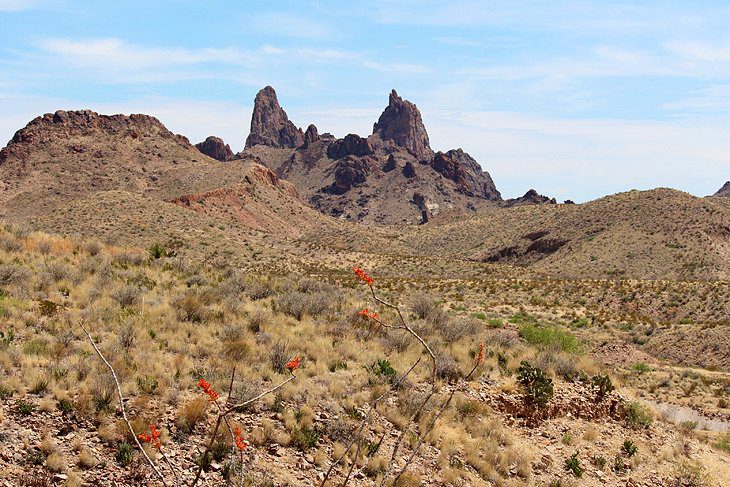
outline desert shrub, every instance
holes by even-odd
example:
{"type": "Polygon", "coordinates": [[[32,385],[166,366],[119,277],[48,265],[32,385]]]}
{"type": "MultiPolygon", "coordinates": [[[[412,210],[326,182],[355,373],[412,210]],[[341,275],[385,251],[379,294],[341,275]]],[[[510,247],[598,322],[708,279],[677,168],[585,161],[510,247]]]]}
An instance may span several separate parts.
{"type": "Polygon", "coordinates": [[[397,372],[392,366],[390,362],[386,359],[379,359],[370,366],[370,369],[375,376],[380,377],[385,377],[391,379],[396,376],[397,372]]]}
{"type": "Polygon", "coordinates": [[[54,262],[46,267],[46,271],[52,278],[56,282],[60,281],[68,277],[70,273],[69,268],[64,264],[60,262],[54,262]]]}
{"type": "Polygon", "coordinates": [[[703,487],[711,484],[709,482],[708,475],[701,464],[687,460],[685,460],[677,466],[674,473],[675,477],[674,482],[671,486],[682,487],[703,487]]]}
{"type": "Polygon", "coordinates": [[[609,394],[615,389],[609,376],[607,375],[597,375],[591,378],[591,384],[596,394],[597,399],[601,400],[609,394]]]}
{"type": "Polygon", "coordinates": [[[542,349],[558,350],[570,353],[580,353],[582,350],[582,346],[576,337],[570,333],[562,330],[558,327],[549,325],[543,326],[531,324],[525,324],[520,329],[520,335],[525,341],[542,349]]]}
{"type": "Polygon", "coordinates": [[[553,382],[541,369],[533,367],[527,361],[522,361],[518,370],[517,381],[521,384],[524,390],[527,401],[536,405],[540,408],[546,407],[548,403],[553,396],[553,382]]]}
{"type": "Polygon", "coordinates": [[[136,304],[139,302],[141,295],[141,291],[138,286],[130,285],[125,285],[118,288],[111,294],[111,298],[118,303],[121,308],[127,308],[136,304]]]}
{"type": "Polygon", "coordinates": [[[578,452],[576,452],[567,459],[566,458],[565,465],[566,469],[572,472],[576,478],[581,478],[585,470],[580,464],[578,457],[578,452]]]}
{"type": "Polygon", "coordinates": [[[484,342],[489,344],[507,349],[514,347],[519,341],[518,337],[513,331],[502,329],[494,329],[487,332],[484,342]]]}
{"type": "Polygon", "coordinates": [[[717,440],[715,446],[719,449],[729,454],[730,454],[730,431],[720,435],[717,440]]]}
{"type": "Polygon", "coordinates": [[[641,362],[634,364],[632,368],[638,373],[641,374],[651,371],[651,368],[646,364],[642,362],[641,362]]]}
{"type": "Polygon", "coordinates": [[[459,318],[461,319],[444,320],[439,328],[439,332],[446,343],[454,343],[468,336],[474,335],[482,329],[483,325],[478,319],[474,318],[459,318]]]}
{"type": "Polygon", "coordinates": [[[94,257],[101,253],[102,249],[102,245],[99,241],[91,240],[85,243],[85,250],[90,256],[94,257]]]}
{"type": "Polygon", "coordinates": [[[436,373],[438,378],[449,381],[453,381],[462,376],[458,364],[454,358],[447,354],[438,354],[436,357],[436,373]]]}
{"type": "Polygon", "coordinates": [[[255,308],[247,317],[247,324],[249,331],[254,333],[258,333],[271,321],[272,317],[271,312],[264,308],[255,308]]]}
{"type": "Polygon", "coordinates": [[[125,269],[129,267],[138,266],[144,263],[145,260],[143,255],[138,253],[125,252],[121,252],[113,256],[112,260],[112,264],[118,267],[125,269]]]}
{"type": "Polygon", "coordinates": [[[2,264],[0,267],[0,286],[6,286],[14,284],[23,284],[32,277],[30,271],[25,267],[15,264],[2,264]]]}
{"type": "Polygon", "coordinates": [[[117,448],[116,457],[117,462],[122,466],[128,466],[132,463],[133,457],[133,448],[131,444],[125,441],[120,443],[117,448]]]}
{"type": "Polygon", "coordinates": [[[320,438],[320,434],[314,429],[306,427],[294,429],[291,434],[292,441],[295,446],[302,451],[306,451],[316,446],[320,438]]]}
{"type": "Polygon", "coordinates": [[[633,457],[638,452],[638,448],[635,443],[631,440],[627,439],[623,442],[622,447],[622,451],[629,457],[633,457]]]}
{"type": "Polygon", "coordinates": [[[173,305],[176,311],[178,318],[182,321],[198,323],[205,321],[207,311],[207,307],[202,296],[196,293],[189,292],[173,301],[173,305]]]}
{"type": "Polygon", "coordinates": [[[148,255],[150,260],[157,260],[168,256],[168,252],[166,248],[160,243],[157,242],[153,244],[148,248],[148,255]]]}
{"type": "Polygon", "coordinates": [[[291,291],[277,297],[275,302],[277,310],[300,321],[305,315],[316,316],[322,313],[329,308],[332,297],[328,294],[324,293],[320,293],[310,294],[298,291],[291,291]]]}
{"type": "Polygon", "coordinates": [[[645,428],[650,426],[653,420],[652,416],[649,410],[639,402],[633,401],[624,404],[624,412],[627,423],[632,427],[643,427],[645,428]]]}
{"type": "Polygon", "coordinates": [[[276,287],[274,282],[271,278],[263,276],[252,276],[246,275],[237,271],[232,273],[224,282],[219,285],[218,292],[225,297],[229,297],[240,298],[242,294],[253,300],[260,300],[272,296],[275,292],[276,287]]]}
{"type": "Polygon", "coordinates": [[[278,341],[272,345],[269,355],[269,359],[273,370],[278,373],[284,373],[286,364],[291,358],[292,353],[288,344],[282,341],[278,341]]]}
{"type": "Polygon", "coordinates": [[[24,248],[24,245],[22,241],[18,239],[10,237],[3,237],[0,244],[5,251],[9,253],[15,253],[22,252],[24,248]]]}
{"type": "Polygon", "coordinates": [[[182,431],[190,433],[194,430],[196,426],[206,418],[206,411],[208,404],[208,400],[204,397],[199,396],[190,400],[178,410],[175,422],[177,427],[182,431]]]}
{"type": "Polygon", "coordinates": [[[137,336],[136,329],[133,323],[129,321],[127,321],[120,326],[117,335],[118,341],[121,348],[125,350],[130,350],[133,346],[136,340],[137,336]]]}
{"type": "Polygon", "coordinates": [[[411,309],[412,311],[418,319],[425,319],[433,312],[440,308],[433,297],[428,295],[420,294],[413,298],[411,305],[411,309]]]}

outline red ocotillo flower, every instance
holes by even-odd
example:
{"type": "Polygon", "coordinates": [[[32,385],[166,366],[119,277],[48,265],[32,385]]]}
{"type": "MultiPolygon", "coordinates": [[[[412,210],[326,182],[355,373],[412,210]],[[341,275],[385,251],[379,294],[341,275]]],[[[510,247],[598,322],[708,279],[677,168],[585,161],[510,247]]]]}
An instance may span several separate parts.
{"type": "Polygon", "coordinates": [[[484,342],[480,342],[479,345],[478,352],[476,356],[476,364],[479,365],[483,363],[484,362],[485,354],[485,349],[484,342]]]}
{"type": "Polygon", "coordinates": [[[372,286],[373,282],[373,279],[367,274],[366,274],[364,270],[358,267],[354,267],[353,270],[356,276],[360,282],[363,282],[370,286],[372,286]]]}
{"type": "Polygon", "coordinates": [[[291,360],[285,364],[285,368],[291,372],[289,373],[293,373],[299,367],[300,363],[300,357],[297,355],[291,360]]]}
{"type": "Polygon", "coordinates": [[[243,438],[240,428],[237,425],[234,429],[234,439],[236,448],[241,451],[245,449],[248,445],[243,438]]]}
{"type": "Polygon", "coordinates": [[[213,390],[211,386],[208,382],[201,378],[198,383],[198,385],[209,398],[209,402],[214,402],[218,400],[219,394],[213,390]]]}
{"type": "Polygon", "coordinates": [[[370,310],[366,308],[360,311],[359,310],[359,315],[364,318],[368,319],[377,320],[378,318],[378,313],[374,311],[370,311],[370,310]]]}
{"type": "Polygon", "coordinates": [[[159,450],[161,449],[161,443],[160,439],[161,433],[154,424],[150,424],[151,435],[145,434],[139,434],[138,437],[142,442],[151,444],[151,445],[159,450]]]}

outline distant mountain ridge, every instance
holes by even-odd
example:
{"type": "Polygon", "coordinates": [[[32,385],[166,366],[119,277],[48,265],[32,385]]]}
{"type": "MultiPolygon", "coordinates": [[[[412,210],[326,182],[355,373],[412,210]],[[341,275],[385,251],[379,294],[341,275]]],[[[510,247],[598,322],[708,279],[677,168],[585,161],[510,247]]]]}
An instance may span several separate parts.
{"type": "Polygon", "coordinates": [[[428,134],[416,105],[400,97],[395,90],[391,91],[387,106],[373,126],[373,133],[365,138],[351,133],[339,140],[328,134],[320,134],[316,126],[310,124],[305,133],[295,126],[280,105],[274,89],[268,85],[256,94],[251,124],[251,132],[247,138],[245,151],[258,157],[281,177],[291,181],[305,200],[323,213],[355,221],[392,224],[397,223],[419,223],[444,210],[472,211],[503,200],[490,175],[467,153],[460,149],[435,153],[430,146],[428,134]]]}

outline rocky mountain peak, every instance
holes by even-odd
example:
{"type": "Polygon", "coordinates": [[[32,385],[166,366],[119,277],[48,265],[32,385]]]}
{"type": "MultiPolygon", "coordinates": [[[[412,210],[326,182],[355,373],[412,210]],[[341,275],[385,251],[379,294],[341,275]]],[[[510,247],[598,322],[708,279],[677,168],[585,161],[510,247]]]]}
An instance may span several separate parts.
{"type": "Polygon", "coordinates": [[[287,115],[280,105],[275,90],[270,86],[266,86],[258,92],[255,98],[250,131],[244,147],[248,148],[258,145],[263,145],[280,148],[296,148],[304,144],[304,133],[289,120],[287,115]]]}
{"type": "Polygon", "coordinates": [[[197,144],[195,146],[200,152],[214,159],[224,162],[229,161],[234,159],[234,154],[227,143],[226,145],[221,138],[213,136],[209,136],[204,141],[197,144]]]}
{"type": "Polygon", "coordinates": [[[415,104],[403,99],[397,94],[396,90],[392,90],[389,97],[389,103],[373,127],[373,135],[378,135],[382,141],[392,141],[395,145],[405,148],[420,160],[428,160],[434,155],[430,147],[428,135],[420,113],[415,104]]]}
{"type": "Polygon", "coordinates": [[[715,194],[714,196],[723,196],[730,197],[730,181],[727,181],[715,194]]]}

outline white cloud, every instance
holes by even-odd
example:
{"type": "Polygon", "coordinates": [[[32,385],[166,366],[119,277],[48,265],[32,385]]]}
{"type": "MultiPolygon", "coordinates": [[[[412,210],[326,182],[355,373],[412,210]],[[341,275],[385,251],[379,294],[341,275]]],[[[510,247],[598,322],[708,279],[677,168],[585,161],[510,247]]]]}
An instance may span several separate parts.
{"type": "Polygon", "coordinates": [[[0,0],[0,12],[14,12],[26,10],[34,8],[40,3],[36,0],[0,0]]]}
{"type": "Polygon", "coordinates": [[[235,49],[188,49],[176,47],[151,47],[130,43],[124,40],[115,38],[105,39],[75,40],[69,39],[47,39],[40,41],[39,45],[44,51],[59,56],[64,60],[77,67],[86,68],[97,68],[115,70],[135,70],[153,68],[158,68],[162,66],[182,66],[206,63],[241,63],[252,60],[252,56],[235,49]]]}

